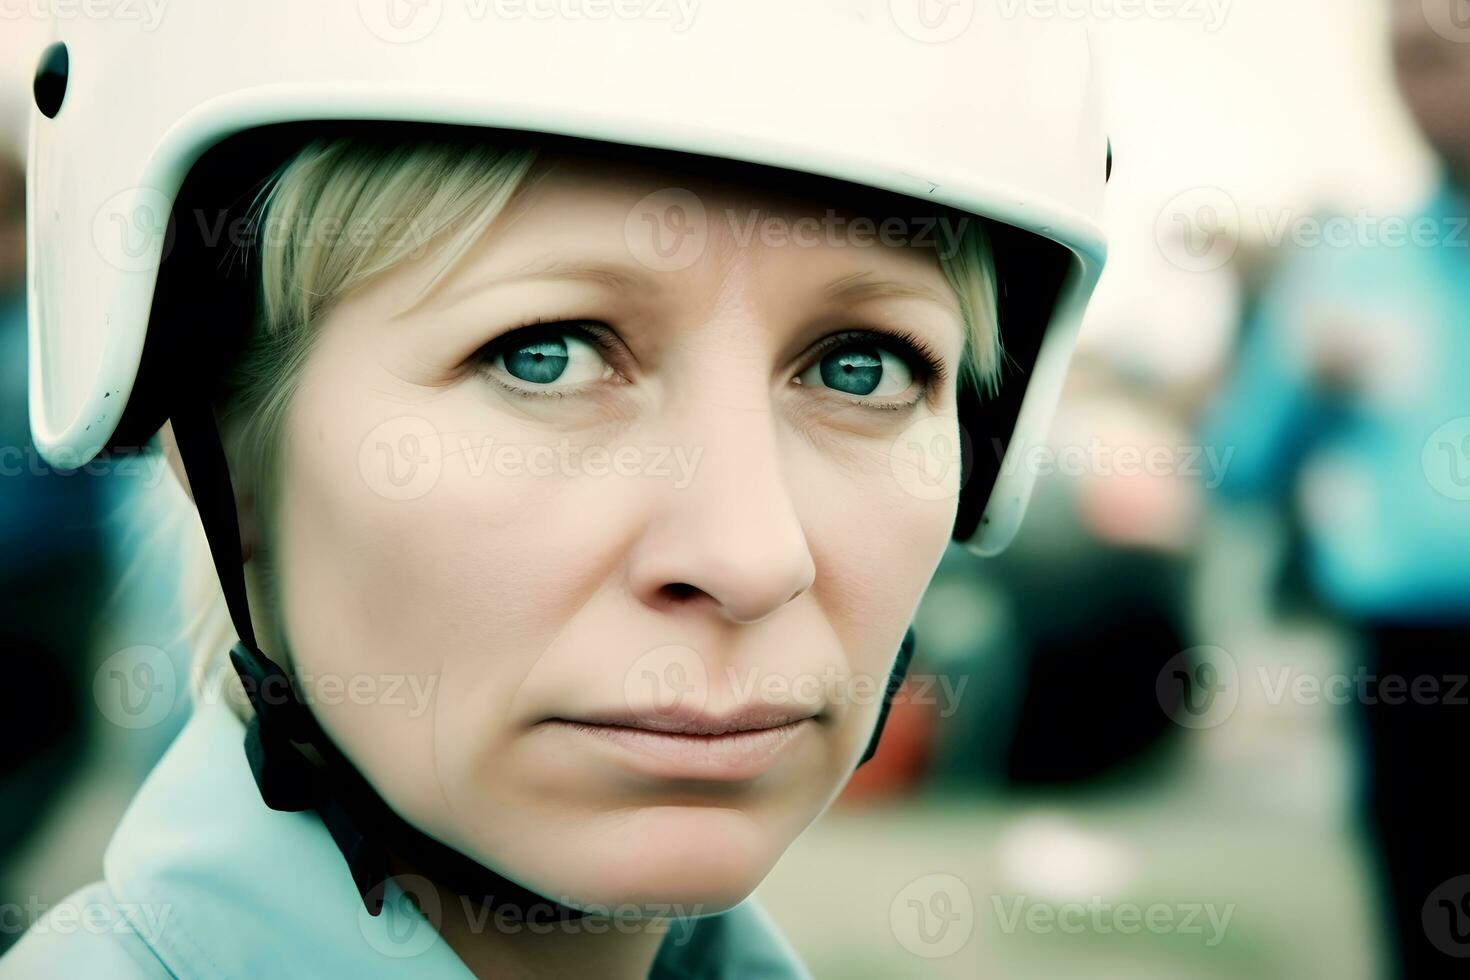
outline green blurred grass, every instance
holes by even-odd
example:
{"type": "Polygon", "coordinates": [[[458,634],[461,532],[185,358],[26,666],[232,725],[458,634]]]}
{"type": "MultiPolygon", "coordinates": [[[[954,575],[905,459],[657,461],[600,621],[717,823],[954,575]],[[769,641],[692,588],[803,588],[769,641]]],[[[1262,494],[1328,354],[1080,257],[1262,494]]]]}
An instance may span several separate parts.
{"type": "MultiPolygon", "coordinates": [[[[1163,793],[1092,795],[1070,802],[949,796],[875,809],[833,809],[799,838],[758,891],[761,898],[817,978],[889,980],[894,977],[1200,980],[1219,978],[1364,980],[1376,976],[1379,938],[1364,869],[1362,845],[1350,823],[1310,809],[1270,806],[1212,783],[1163,793]],[[1088,888],[1088,867],[1075,869],[1083,892],[1113,903],[1214,903],[1220,913],[1233,904],[1233,913],[1217,945],[1207,946],[1210,924],[1201,917],[1204,935],[1084,929],[1075,933],[1005,930],[993,902],[1010,909],[1017,899],[1056,903],[1025,882],[1025,860],[1046,848],[1047,826],[1069,828],[1113,858],[1106,888],[1088,888]],[[972,933],[953,955],[928,959],[908,951],[890,924],[890,908],[911,881],[933,873],[952,873],[963,882],[973,901],[972,933]]],[[[1069,873],[1065,859],[1048,873],[1065,880],[1069,873]]],[[[1092,863],[1084,847],[1079,865],[1092,863]]]]}

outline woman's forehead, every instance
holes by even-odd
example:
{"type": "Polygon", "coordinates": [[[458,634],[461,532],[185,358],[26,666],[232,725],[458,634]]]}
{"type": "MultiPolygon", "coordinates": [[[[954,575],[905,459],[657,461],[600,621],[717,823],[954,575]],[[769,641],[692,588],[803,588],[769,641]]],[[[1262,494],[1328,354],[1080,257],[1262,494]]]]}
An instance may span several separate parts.
{"type": "Polygon", "coordinates": [[[915,275],[943,278],[936,253],[955,246],[970,218],[947,215],[912,199],[818,178],[791,180],[789,172],[723,162],[670,163],[577,153],[560,153],[542,158],[500,218],[493,223],[477,251],[503,259],[580,254],[628,259],[655,273],[684,271],[704,259],[766,263],[771,259],[819,272],[858,274],[865,268],[903,269],[915,275]]]}
{"type": "Polygon", "coordinates": [[[915,200],[838,181],[755,165],[673,153],[615,146],[608,154],[580,147],[544,149],[502,210],[440,277],[434,254],[421,255],[411,274],[420,286],[398,317],[423,309],[438,310],[534,283],[582,283],[581,295],[617,295],[640,304],[697,301],[698,297],[737,288],[770,304],[852,303],[885,297],[926,300],[959,317],[958,302],[937,253],[955,250],[968,217],[949,217],[915,200]]]}
{"type": "Polygon", "coordinates": [[[401,313],[422,309],[444,309],[481,298],[488,300],[531,286],[561,287],[560,295],[619,297],[648,311],[660,303],[689,303],[719,292],[728,300],[732,289],[778,307],[788,303],[792,314],[813,304],[847,306],[871,300],[920,301],[952,318],[960,317],[956,296],[933,253],[899,247],[852,248],[832,245],[762,244],[760,234],[747,241],[721,217],[707,223],[718,230],[682,241],[668,240],[664,254],[679,259],[675,268],[660,267],[652,238],[640,239],[632,199],[600,198],[580,208],[575,203],[589,192],[585,186],[576,186],[557,196],[554,191],[501,227],[493,226],[429,293],[422,295],[401,313]],[[635,217],[631,233],[624,225],[625,216],[635,217]]]}
{"type": "Polygon", "coordinates": [[[837,179],[756,164],[669,151],[608,146],[607,151],[544,151],[529,175],[522,197],[534,200],[551,195],[559,199],[599,197],[612,202],[640,201],[659,192],[686,191],[707,210],[771,219],[815,218],[848,224],[860,219],[871,225],[957,225],[967,220],[954,211],[910,197],[837,179]]]}

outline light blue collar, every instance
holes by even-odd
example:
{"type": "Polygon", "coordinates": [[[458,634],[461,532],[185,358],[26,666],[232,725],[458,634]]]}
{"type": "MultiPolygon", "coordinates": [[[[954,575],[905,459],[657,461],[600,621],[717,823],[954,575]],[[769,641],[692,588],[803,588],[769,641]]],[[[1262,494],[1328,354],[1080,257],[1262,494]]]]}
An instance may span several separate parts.
{"type": "MultiPolygon", "coordinates": [[[[169,972],[184,977],[411,977],[417,980],[472,980],[472,975],[419,911],[391,883],[381,916],[366,913],[329,833],[314,814],[273,812],[261,801],[242,748],[243,725],[224,703],[201,704],[132,802],[103,857],[105,877],[121,909],[169,972]]],[[[651,980],[720,976],[810,979],[796,955],[753,897],[723,914],[674,921],[654,964],[651,980]]]]}

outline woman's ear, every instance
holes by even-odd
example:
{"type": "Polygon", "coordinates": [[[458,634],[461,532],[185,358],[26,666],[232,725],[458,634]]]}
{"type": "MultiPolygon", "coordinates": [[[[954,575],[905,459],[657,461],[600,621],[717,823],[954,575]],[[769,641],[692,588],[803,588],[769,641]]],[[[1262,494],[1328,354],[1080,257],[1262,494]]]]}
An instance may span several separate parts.
{"type": "MultiPolygon", "coordinates": [[[[238,482],[232,478],[231,483],[235,493],[237,518],[240,527],[242,563],[249,562],[254,552],[258,524],[256,518],[253,495],[240,489],[238,482]]],[[[169,467],[189,500],[193,502],[192,493],[173,432],[171,420],[164,423],[159,433],[162,448],[169,467]]]]}

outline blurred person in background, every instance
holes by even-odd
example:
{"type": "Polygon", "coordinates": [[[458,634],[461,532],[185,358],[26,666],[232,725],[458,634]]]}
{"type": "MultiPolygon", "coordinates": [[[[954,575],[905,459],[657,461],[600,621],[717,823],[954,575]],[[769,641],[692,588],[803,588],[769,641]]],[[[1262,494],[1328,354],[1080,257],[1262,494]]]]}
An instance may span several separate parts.
{"type": "Polygon", "coordinates": [[[1306,572],[1321,602],[1356,628],[1359,653],[1347,679],[1364,727],[1363,816],[1374,838],[1382,891],[1391,906],[1389,937],[1395,976],[1418,977],[1452,974],[1470,948],[1470,842],[1458,817],[1458,771],[1447,766],[1470,729],[1465,676],[1470,669],[1470,241],[1470,27],[1456,31],[1454,0],[1393,0],[1393,51],[1397,80],[1406,105],[1442,163],[1436,188],[1414,214],[1339,222],[1354,231],[1286,255],[1260,301],[1235,370],[1207,415],[1205,442],[1235,451],[1219,490],[1222,499],[1293,498],[1303,526],[1306,572]]]}
{"type": "Polygon", "coordinates": [[[1017,786],[1086,783],[1106,777],[1153,777],[1179,731],[1156,689],[1160,671],[1191,644],[1185,597],[1189,556],[1198,530],[1200,488],[1194,478],[1179,472],[1173,454],[1190,441],[1189,433],[1162,396],[1162,386],[1129,373],[1103,356],[1078,356],[1045,454],[1036,457],[1042,467],[1034,502],[1039,514],[1030,532],[994,563],[993,573],[1005,582],[1026,667],[1018,721],[1005,766],[1006,779],[1017,786]]]}
{"type": "Polygon", "coordinates": [[[981,560],[955,547],[946,554],[915,623],[920,638],[912,675],[898,691],[885,740],[869,770],[852,779],[842,798],[847,802],[902,795],[919,789],[1111,789],[1118,779],[1150,780],[1163,774],[1181,731],[1157,687],[1161,670],[1193,644],[1187,604],[1188,570],[1200,533],[1202,487],[1217,467],[1212,460],[1177,455],[1191,440],[1187,409],[1166,374],[1121,363],[1111,352],[1083,351],[1074,359],[1047,443],[1032,446],[1017,465],[1033,467],[1038,475],[1025,529],[1005,553],[981,560]]]}
{"type": "MultiPolygon", "coordinates": [[[[50,817],[50,806],[78,768],[86,741],[86,663],[92,649],[94,615],[103,581],[98,483],[84,472],[60,473],[44,463],[31,444],[27,411],[27,341],[25,291],[25,179],[20,162],[0,148],[0,536],[0,646],[7,663],[24,666],[25,683],[0,687],[0,723],[3,727],[0,778],[0,893],[10,898],[12,865],[38,828],[50,817]]],[[[13,929],[0,930],[0,950],[19,937],[13,929]]]]}

